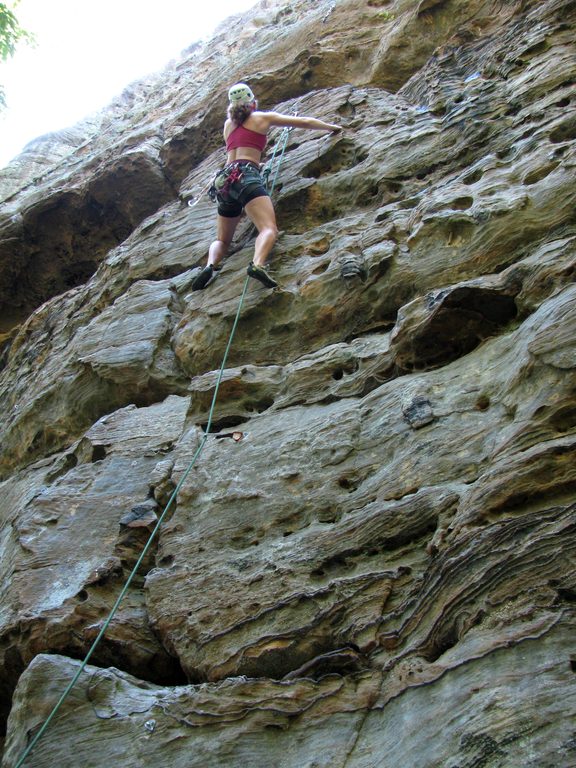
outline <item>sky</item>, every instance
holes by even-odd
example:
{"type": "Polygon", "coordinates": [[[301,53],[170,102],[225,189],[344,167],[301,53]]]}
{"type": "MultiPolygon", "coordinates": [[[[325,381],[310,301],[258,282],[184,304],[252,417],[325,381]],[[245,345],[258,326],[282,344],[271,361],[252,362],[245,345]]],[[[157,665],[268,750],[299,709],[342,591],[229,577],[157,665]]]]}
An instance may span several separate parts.
{"type": "Polygon", "coordinates": [[[4,0],[15,13],[21,26],[35,35],[36,47],[21,45],[12,60],[0,64],[0,81],[5,90],[7,109],[0,113],[0,167],[4,167],[31,140],[46,133],[68,127],[106,106],[132,82],[154,72],[161,70],[194,42],[208,37],[220,22],[255,5],[257,0],[78,0],[19,0],[4,0]]]}

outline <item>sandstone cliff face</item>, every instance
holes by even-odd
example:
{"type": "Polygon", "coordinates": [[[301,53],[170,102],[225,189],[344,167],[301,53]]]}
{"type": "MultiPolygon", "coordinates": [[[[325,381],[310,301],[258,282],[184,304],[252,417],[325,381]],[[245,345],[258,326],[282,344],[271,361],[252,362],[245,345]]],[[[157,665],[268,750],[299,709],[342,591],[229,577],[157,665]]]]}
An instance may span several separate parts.
{"type": "Polygon", "coordinates": [[[576,766],[575,532],[576,428],[575,4],[566,0],[383,0],[323,2],[264,0],[251,12],[224,25],[208,45],[196,45],[163,74],[130,87],[107,111],[62,135],[41,139],[1,174],[0,283],[2,329],[0,704],[7,730],[2,767],[13,766],[64,690],[105,621],[173,490],[185,476],[175,502],[87,667],[25,765],[30,766],[240,766],[300,768],[576,766]],[[206,428],[217,378],[252,254],[253,236],[245,223],[220,277],[204,292],[189,291],[213,234],[215,208],[201,191],[223,160],[220,133],[229,82],[247,78],[264,107],[315,115],[346,126],[341,136],[292,131],[274,195],[281,234],[270,263],[282,289],[272,292],[250,282],[219,392],[210,434],[199,462],[185,475],[206,428]]]}

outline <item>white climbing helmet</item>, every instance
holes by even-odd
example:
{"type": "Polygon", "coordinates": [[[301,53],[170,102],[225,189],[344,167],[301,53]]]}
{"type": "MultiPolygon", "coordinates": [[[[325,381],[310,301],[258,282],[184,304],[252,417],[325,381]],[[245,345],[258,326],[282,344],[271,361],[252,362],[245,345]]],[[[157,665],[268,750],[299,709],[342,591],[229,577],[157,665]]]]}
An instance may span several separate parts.
{"type": "Polygon", "coordinates": [[[237,83],[230,88],[228,93],[230,105],[234,107],[242,105],[247,105],[251,103],[255,100],[255,96],[249,86],[243,83],[237,83]]]}

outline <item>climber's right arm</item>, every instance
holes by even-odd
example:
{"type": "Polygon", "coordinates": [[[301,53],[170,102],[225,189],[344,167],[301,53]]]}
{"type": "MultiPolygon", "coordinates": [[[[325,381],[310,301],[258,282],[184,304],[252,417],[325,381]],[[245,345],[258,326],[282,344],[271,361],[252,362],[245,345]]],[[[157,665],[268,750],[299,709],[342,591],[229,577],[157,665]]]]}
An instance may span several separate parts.
{"type": "Polygon", "coordinates": [[[341,126],[323,121],[314,117],[285,115],[285,114],[274,112],[263,112],[259,113],[253,113],[253,116],[260,118],[266,123],[266,130],[270,127],[282,127],[299,128],[311,130],[321,130],[334,132],[338,132],[342,130],[341,126]]]}

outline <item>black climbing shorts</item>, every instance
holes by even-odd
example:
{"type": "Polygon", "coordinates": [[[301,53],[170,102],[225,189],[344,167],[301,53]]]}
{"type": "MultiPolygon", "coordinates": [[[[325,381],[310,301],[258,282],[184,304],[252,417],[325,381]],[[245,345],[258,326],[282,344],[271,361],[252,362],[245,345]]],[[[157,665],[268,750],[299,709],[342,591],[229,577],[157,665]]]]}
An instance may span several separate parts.
{"type": "Polygon", "coordinates": [[[218,214],[224,217],[236,217],[240,215],[245,205],[255,198],[269,195],[264,185],[258,166],[250,160],[241,160],[230,163],[216,176],[214,184],[216,191],[216,198],[218,202],[218,214]]]}

